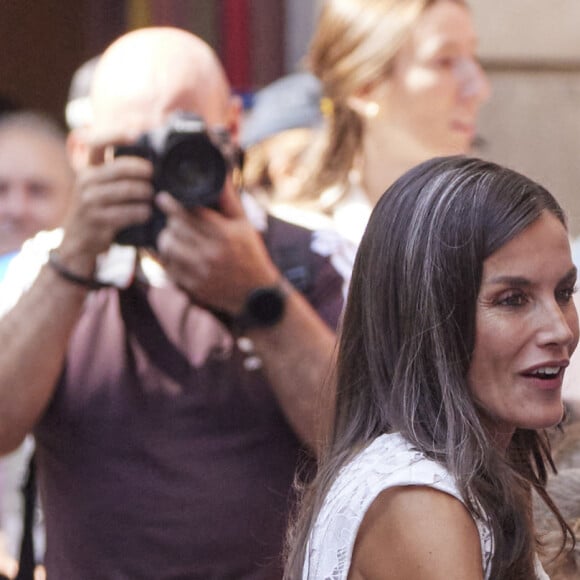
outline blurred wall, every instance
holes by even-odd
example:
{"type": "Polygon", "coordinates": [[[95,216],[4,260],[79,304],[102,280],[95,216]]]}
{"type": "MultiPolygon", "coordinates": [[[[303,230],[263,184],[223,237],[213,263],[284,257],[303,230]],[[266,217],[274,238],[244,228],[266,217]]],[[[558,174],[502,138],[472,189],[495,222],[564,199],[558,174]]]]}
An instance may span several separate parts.
{"type": "Polygon", "coordinates": [[[70,75],[82,58],[84,30],[78,25],[84,18],[84,3],[77,0],[59,0],[57,9],[51,2],[35,2],[31,0],[4,1],[0,5],[0,93],[8,96],[23,106],[37,108],[60,115],[68,87],[70,75]]]}
{"type": "Polygon", "coordinates": [[[309,13],[312,7],[308,0],[58,0],[0,0],[0,96],[6,96],[26,107],[42,109],[63,121],[63,112],[71,76],[80,64],[99,53],[114,39],[128,30],[151,25],[173,25],[192,31],[206,40],[220,55],[235,90],[243,94],[270,82],[286,72],[286,62],[298,59],[303,36],[308,34],[309,13]],[[286,45],[293,47],[290,56],[286,56],[286,45]]]}
{"type": "Polygon", "coordinates": [[[72,74],[81,63],[97,54],[114,38],[123,31],[125,16],[123,3],[116,0],[59,0],[55,2],[48,0],[0,0],[0,94],[7,96],[24,107],[38,109],[48,112],[63,122],[64,107],[72,74]]]}
{"type": "Polygon", "coordinates": [[[285,5],[287,28],[287,39],[285,49],[285,67],[287,71],[291,71],[303,68],[304,64],[304,57],[308,47],[311,37],[316,25],[319,10],[321,4],[321,0],[287,0],[285,5]]]}
{"type": "Polygon", "coordinates": [[[580,236],[580,43],[578,30],[580,23],[580,1],[570,0],[470,0],[480,39],[480,53],[493,86],[493,96],[481,115],[480,132],[484,142],[480,152],[481,156],[498,161],[519,170],[542,183],[556,196],[568,212],[571,234],[580,236]]]}

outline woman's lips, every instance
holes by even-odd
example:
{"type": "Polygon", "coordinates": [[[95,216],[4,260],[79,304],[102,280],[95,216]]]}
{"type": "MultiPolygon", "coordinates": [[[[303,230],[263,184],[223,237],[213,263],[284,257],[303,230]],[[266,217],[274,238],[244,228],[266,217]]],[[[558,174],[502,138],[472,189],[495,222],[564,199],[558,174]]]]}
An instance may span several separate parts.
{"type": "Polygon", "coordinates": [[[552,390],[560,388],[562,386],[565,366],[561,366],[556,374],[545,375],[532,372],[525,372],[520,375],[525,379],[527,383],[536,388],[543,390],[552,390]]]}
{"type": "Polygon", "coordinates": [[[475,137],[476,128],[475,124],[471,122],[467,122],[458,120],[454,120],[450,123],[453,130],[461,133],[471,138],[475,137]]]}

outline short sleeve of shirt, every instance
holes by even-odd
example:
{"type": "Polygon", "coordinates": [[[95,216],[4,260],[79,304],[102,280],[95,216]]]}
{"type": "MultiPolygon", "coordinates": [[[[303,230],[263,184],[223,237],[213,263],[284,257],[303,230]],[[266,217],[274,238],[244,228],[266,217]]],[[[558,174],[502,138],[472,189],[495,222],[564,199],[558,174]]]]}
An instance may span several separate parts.
{"type": "MultiPolygon", "coordinates": [[[[48,260],[49,252],[59,246],[63,237],[63,229],[54,230],[41,232],[26,242],[18,254],[11,262],[4,278],[0,283],[0,317],[13,307],[23,294],[34,282],[38,275],[41,268],[48,260]]],[[[129,285],[134,276],[137,251],[134,247],[113,244],[107,252],[100,255],[97,259],[97,272],[96,276],[99,281],[123,289],[129,285]]]]}
{"type": "Polygon", "coordinates": [[[50,250],[57,247],[62,239],[62,229],[38,233],[34,238],[26,241],[21,250],[12,260],[8,267],[5,275],[0,284],[0,317],[13,307],[22,295],[33,283],[42,267],[47,261],[50,250]]]}

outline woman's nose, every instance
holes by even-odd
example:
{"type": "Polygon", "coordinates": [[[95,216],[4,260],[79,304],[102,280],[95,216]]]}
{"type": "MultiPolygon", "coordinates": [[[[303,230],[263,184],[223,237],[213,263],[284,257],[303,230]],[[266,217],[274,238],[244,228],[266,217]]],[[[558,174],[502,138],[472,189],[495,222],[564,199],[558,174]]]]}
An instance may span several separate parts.
{"type": "Polygon", "coordinates": [[[543,314],[543,318],[538,336],[541,345],[562,345],[564,346],[572,344],[577,340],[577,318],[574,304],[565,305],[563,310],[561,305],[555,302],[552,306],[545,308],[543,314]],[[575,310],[569,314],[564,310],[568,308],[575,310]]]}
{"type": "Polygon", "coordinates": [[[491,87],[487,76],[479,63],[474,59],[465,57],[457,60],[454,70],[455,75],[459,83],[461,99],[471,99],[476,98],[482,103],[489,99],[491,95],[491,87]]]}

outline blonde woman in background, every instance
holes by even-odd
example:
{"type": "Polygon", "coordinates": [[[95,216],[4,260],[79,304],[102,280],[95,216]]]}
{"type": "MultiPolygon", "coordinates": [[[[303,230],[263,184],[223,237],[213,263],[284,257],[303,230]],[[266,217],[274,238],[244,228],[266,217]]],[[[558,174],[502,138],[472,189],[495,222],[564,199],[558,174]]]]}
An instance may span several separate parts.
{"type": "Polygon", "coordinates": [[[322,107],[326,120],[319,137],[305,157],[308,161],[297,170],[300,183],[297,192],[273,199],[273,211],[286,218],[310,225],[318,225],[321,219],[358,244],[372,207],[388,185],[413,166],[434,156],[468,153],[475,137],[478,113],[490,94],[489,83],[477,59],[477,38],[468,6],[460,0],[327,0],[323,5],[307,58],[308,67],[322,81],[322,107]]]}

